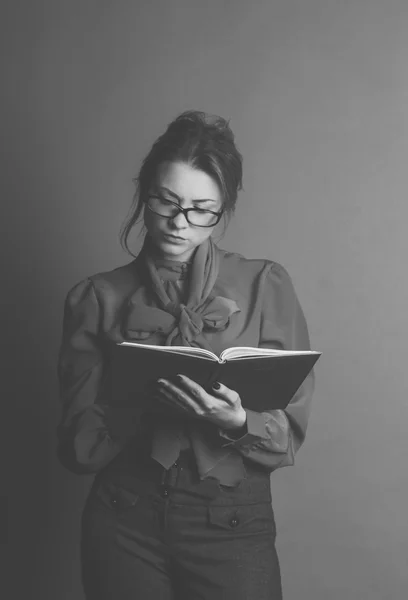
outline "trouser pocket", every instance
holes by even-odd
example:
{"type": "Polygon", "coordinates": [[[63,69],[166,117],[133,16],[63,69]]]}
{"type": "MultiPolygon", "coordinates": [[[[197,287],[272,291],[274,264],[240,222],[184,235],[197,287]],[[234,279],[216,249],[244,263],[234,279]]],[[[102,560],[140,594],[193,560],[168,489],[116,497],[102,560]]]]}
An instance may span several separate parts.
{"type": "Polygon", "coordinates": [[[232,532],[236,532],[237,535],[252,535],[267,534],[274,537],[276,536],[276,526],[272,506],[269,502],[263,503],[228,506],[208,506],[208,524],[209,528],[232,532]]]}
{"type": "Polygon", "coordinates": [[[139,500],[139,495],[133,491],[112,482],[105,482],[96,482],[90,492],[87,502],[87,510],[91,509],[104,508],[120,513],[124,512],[136,506],[139,500]]]}

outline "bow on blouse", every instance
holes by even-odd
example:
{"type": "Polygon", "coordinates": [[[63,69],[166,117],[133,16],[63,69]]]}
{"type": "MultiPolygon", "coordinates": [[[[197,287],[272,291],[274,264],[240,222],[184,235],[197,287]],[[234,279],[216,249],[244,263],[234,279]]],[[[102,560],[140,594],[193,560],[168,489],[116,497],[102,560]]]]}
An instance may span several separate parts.
{"type": "Polygon", "coordinates": [[[221,296],[216,296],[203,306],[199,312],[183,304],[177,305],[170,303],[166,306],[166,310],[138,304],[138,299],[133,297],[130,304],[126,327],[127,338],[131,340],[141,340],[145,339],[155,332],[160,332],[165,338],[165,345],[203,346],[211,350],[208,343],[202,336],[202,331],[223,331],[228,327],[230,316],[239,310],[235,301],[221,296]]]}
{"type": "Polygon", "coordinates": [[[153,258],[149,250],[149,243],[148,238],[143,249],[139,256],[141,270],[144,276],[146,288],[152,293],[156,306],[147,306],[145,290],[140,289],[131,297],[125,321],[126,337],[131,340],[145,340],[154,333],[161,333],[164,338],[164,345],[174,345],[197,346],[213,351],[203,332],[223,331],[228,327],[231,314],[241,311],[234,300],[220,296],[210,296],[211,292],[219,271],[219,257],[214,244],[210,238],[198,247],[195,253],[189,278],[188,298],[185,304],[177,302],[175,298],[170,298],[167,293],[160,278],[153,258]]]}

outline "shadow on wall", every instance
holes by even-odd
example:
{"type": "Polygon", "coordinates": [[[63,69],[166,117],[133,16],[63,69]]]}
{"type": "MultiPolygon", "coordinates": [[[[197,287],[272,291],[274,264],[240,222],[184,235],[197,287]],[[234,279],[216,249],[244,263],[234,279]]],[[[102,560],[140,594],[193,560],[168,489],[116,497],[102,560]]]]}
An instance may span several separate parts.
{"type": "Polygon", "coordinates": [[[81,511],[92,477],[84,477],[82,486],[77,476],[71,475],[59,465],[56,455],[56,429],[61,413],[57,386],[56,369],[62,319],[64,291],[58,290],[58,281],[36,255],[35,244],[26,263],[16,256],[9,262],[6,275],[9,280],[9,289],[16,292],[8,302],[10,308],[4,333],[7,346],[12,350],[9,354],[10,364],[6,377],[9,378],[7,403],[13,407],[14,427],[7,424],[6,439],[13,479],[12,492],[8,494],[12,521],[9,531],[10,542],[18,549],[18,568],[21,575],[12,583],[17,597],[55,598],[80,599],[79,580],[79,531],[81,511]],[[66,556],[75,562],[67,569],[66,556]]]}

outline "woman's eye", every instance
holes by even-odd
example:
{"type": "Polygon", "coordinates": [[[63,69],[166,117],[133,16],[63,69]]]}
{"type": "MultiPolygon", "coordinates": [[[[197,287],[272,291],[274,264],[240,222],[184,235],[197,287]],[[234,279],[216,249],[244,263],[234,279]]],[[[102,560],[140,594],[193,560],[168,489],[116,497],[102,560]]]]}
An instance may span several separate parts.
{"type": "Polygon", "coordinates": [[[207,208],[195,205],[195,207],[193,204],[192,209],[193,207],[196,211],[201,212],[207,212],[208,209],[207,208]]]}

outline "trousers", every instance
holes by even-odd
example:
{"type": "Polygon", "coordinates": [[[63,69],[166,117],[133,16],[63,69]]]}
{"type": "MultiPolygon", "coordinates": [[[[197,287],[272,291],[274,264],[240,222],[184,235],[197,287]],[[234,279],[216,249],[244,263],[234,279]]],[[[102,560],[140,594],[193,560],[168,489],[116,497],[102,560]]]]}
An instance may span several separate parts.
{"type": "Polygon", "coordinates": [[[95,478],[82,515],[81,557],[83,586],[87,600],[282,600],[280,569],[275,546],[276,528],[272,506],[269,474],[265,471],[249,469],[247,478],[234,488],[223,486],[213,478],[201,480],[197,476],[191,451],[182,452],[175,464],[167,471],[152,459],[147,457],[129,467],[102,473],[95,478]]]}

